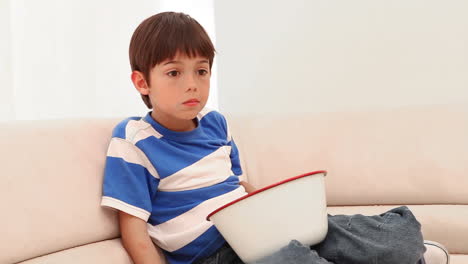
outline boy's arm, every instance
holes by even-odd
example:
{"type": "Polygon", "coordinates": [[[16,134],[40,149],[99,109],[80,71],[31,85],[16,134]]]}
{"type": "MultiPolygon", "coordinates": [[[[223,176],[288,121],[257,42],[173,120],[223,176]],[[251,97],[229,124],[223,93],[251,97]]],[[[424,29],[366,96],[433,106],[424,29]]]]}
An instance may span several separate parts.
{"type": "Polygon", "coordinates": [[[250,193],[255,191],[257,189],[247,182],[243,181],[238,182],[244,187],[247,193],[250,193]]]}
{"type": "Polygon", "coordinates": [[[165,262],[161,262],[162,258],[164,261],[164,256],[159,248],[154,245],[147,231],[147,223],[141,219],[132,215],[119,211],[119,216],[120,228],[122,239],[123,244],[135,264],[164,264],[165,262]]]}

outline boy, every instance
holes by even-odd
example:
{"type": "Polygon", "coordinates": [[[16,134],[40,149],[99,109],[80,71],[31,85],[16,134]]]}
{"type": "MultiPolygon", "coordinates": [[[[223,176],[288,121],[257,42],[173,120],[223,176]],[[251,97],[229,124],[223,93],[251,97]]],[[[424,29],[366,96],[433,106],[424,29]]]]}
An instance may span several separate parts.
{"type": "MultiPolygon", "coordinates": [[[[166,12],[152,16],[141,23],[133,34],[130,45],[131,79],[147,107],[153,110],[143,117],[132,117],[124,120],[115,127],[108,151],[103,188],[102,205],[118,209],[123,244],[135,263],[159,263],[163,252],[169,263],[242,263],[217,230],[205,217],[213,210],[252,191],[252,186],[238,180],[242,172],[237,148],[232,138],[226,121],[220,113],[204,108],[209,95],[210,79],[215,49],[204,29],[193,18],[181,13],[166,12]]],[[[317,255],[316,251],[323,257],[338,263],[350,263],[355,259],[360,260],[367,252],[362,250],[374,251],[370,255],[387,255],[393,251],[405,251],[394,255],[400,258],[397,262],[392,262],[392,256],[379,263],[415,263],[421,258],[424,251],[419,224],[405,206],[378,217],[351,216],[357,221],[356,230],[364,232],[351,243],[355,248],[342,244],[346,252],[337,252],[338,242],[358,235],[342,227],[351,225],[351,217],[341,216],[330,217],[328,235],[324,242],[310,250],[294,241],[290,245],[261,263],[329,263],[317,255]],[[401,225],[388,228],[402,236],[401,226],[405,227],[403,236],[411,237],[400,247],[385,247],[380,251],[368,243],[381,246],[379,239],[391,242],[392,237],[372,237],[373,233],[368,227],[375,222],[382,226],[385,221],[401,225]]],[[[367,257],[366,261],[376,262],[377,257],[367,257]]]]}
{"type": "Polygon", "coordinates": [[[105,175],[102,204],[118,209],[123,243],[135,263],[155,263],[159,254],[152,242],[164,250],[170,263],[190,263],[200,257],[205,257],[215,252],[224,241],[220,234],[205,218],[213,209],[246,194],[245,188],[239,185],[238,175],[242,174],[236,146],[232,140],[223,116],[216,112],[204,109],[209,93],[211,69],[215,50],[206,32],[195,20],[183,14],[171,13],[162,13],[146,19],[135,31],[130,44],[130,59],[133,72],[131,78],[146,105],[154,110],[143,118],[130,118],[123,121],[115,128],[108,152],[105,175]]]}

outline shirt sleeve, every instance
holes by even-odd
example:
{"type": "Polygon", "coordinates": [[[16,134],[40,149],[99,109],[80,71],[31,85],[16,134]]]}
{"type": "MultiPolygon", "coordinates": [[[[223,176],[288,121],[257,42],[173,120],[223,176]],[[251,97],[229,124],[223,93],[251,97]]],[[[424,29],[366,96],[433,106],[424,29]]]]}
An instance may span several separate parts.
{"type": "Polygon", "coordinates": [[[240,157],[239,151],[236,144],[235,143],[227,120],[223,115],[219,114],[221,117],[222,121],[222,125],[225,132],[226,133],[227,145],[231,147],[230,157],[231,163],[231,169],[233,173],[237,176],[241,176],[243,173],[241,166],[240,157]]]}
{"type": "Polygon", "coordinates": [[[239,176],[243,174],[243,172],[241,166],[239,154],[239,151],[233,139],[231,137],[231,141],[229,141],[229,143],[231,147],[230,160],[231,158],[232,169],[231,169],[234,173],[235,175],[239,176]]]}
{"type": "Polygon", "coordinates": [[[154,168],[144,153],[139,148],[129,141],[119,138],[114,137],[111,141],[108,150],[104,174],[103,191],[103,196],[101,201],[101,205],[113,208],[137,217],[147,222],[152,210],[152,200],[159,184],[159,178],[154,168]]]}

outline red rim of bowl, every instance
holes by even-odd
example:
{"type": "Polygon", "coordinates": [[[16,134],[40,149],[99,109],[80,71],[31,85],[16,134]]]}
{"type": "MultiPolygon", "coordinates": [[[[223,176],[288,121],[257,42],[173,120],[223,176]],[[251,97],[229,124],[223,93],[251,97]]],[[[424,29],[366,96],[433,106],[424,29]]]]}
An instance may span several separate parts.
{"type": "Polygon", "coordinates": [[[327,171],[323,170],[318,170],[320,171],[316,171],[310,172],[286,179],[282,181],[272,184],[257,190],[239,198],[220,207],[209,214],[206,218],[207,221],[210,221],[210,217],[220,211],[227,207],[228,207],[240,201],[257,194],[264,191],[272,188],[282,184],[302,178],[308,176],[318,174],[324,174],[325,177],[327,175],[327,171]]]}

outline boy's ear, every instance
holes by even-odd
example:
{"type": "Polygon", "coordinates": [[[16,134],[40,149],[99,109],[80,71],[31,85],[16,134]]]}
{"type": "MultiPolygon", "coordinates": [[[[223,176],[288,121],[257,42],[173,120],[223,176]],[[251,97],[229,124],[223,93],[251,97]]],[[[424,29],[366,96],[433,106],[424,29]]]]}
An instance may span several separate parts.
{"type": "Polygon", "coordinates": [[[149,87],[146,81],[142,72],[138,71],[133,71],[131,75],[131,79],[135,87],[139,92],[140,94],[144,95],[148,95],[149,93],[149,87]]]}

